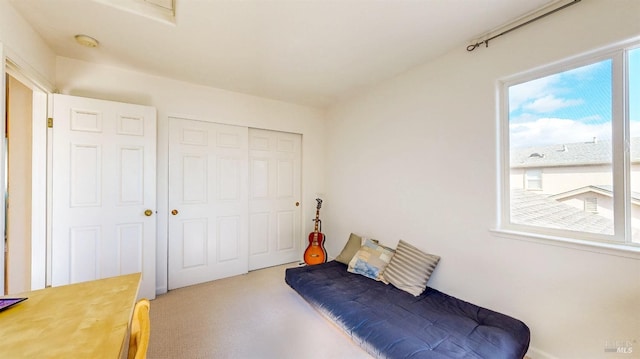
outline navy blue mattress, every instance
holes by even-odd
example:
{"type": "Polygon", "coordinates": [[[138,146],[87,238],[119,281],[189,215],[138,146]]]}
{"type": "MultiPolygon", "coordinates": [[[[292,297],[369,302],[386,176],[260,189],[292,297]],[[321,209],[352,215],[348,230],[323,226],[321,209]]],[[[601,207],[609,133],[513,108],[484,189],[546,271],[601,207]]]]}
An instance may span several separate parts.
{"type": "Polygon", "coordinates": [[[332,261],[324,264],[286,269],[285,281],[309,303],[340,326],[353,340],[373,356],[380,358],[471,358],[504,359],[523,358],[529,346],[530,335],[529,328],[522,322],[511,317],[466,302],[428,287],[419,298],[388,285],[347,271],[347,267],[341,263],[332,261]]]}

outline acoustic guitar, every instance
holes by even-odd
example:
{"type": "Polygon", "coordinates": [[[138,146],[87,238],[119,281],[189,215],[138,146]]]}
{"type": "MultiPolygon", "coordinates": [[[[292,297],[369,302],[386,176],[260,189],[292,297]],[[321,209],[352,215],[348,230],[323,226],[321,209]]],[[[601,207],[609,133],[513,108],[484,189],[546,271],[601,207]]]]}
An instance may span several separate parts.
{"type": "Polygon", "coordinates": [[[319,224],[321,221],[319,218],[319,211],[321,207],[322,201],[320,198],[316,198],[317,204],[314,230],[309,236],[309,244],[304,253],[304,262],[308,265],[313,265],[320,264],[326,262],[326,251],[324,247],[325,236],[319,230],[319,224]]]}

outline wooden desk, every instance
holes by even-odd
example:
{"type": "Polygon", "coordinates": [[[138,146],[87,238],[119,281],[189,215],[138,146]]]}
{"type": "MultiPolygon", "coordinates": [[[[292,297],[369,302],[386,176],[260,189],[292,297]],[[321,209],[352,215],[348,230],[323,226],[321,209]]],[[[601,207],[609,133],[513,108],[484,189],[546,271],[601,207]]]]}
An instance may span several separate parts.
{"type": "Polygon", "coordinates": [[[29,299],[0,313],[0,358],[120,358],[128,333],[129,324],[137,297],[141,274],[137,273],[122,276],[39,290],[8,296],[9,297],[28,297],[29,299]]]}

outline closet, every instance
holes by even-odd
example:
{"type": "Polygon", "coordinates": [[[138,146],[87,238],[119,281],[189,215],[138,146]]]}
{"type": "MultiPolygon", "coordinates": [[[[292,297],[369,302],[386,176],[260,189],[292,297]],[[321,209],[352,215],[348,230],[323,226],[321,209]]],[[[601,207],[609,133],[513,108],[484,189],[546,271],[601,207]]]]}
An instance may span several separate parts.
{"type": "Polygon", "coordinates": [[[168,288],[172,289],[245,273],[250,270],[296,261],[300,258],[302,245],[301,222],[301,135],[296,134],[179,118],[169,118],[169,169],[168,288]]]}

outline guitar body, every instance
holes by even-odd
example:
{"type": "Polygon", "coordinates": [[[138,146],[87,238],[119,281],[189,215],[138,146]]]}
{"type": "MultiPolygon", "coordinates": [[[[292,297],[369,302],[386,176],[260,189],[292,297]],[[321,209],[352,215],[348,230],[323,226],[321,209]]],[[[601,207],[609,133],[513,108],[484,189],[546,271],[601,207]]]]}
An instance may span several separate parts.
{"type": "Polygon", "coordinates": [[[326,262],[326,251],[324,247],[324,241],[325,239],[323,234],[318,232],[312,232],[309,236],[309,244],[304,253],[304,262],[308,265],[313,265],[320,264],[326,262]]]}
{"type": "Polygon", "coordinates": [[[316,198],[317,204],[314,231],[310,233],[309,238],[309,244],[304,253],[304,262],[308,265],[313,265],[320,264],[326,262],[327,257],[325,248],[324,247],[325,236],[319,231],[319,223],[321,222],[319,218],[319,211],[321,207],[322,201],[320,198],[316,198]]]}

